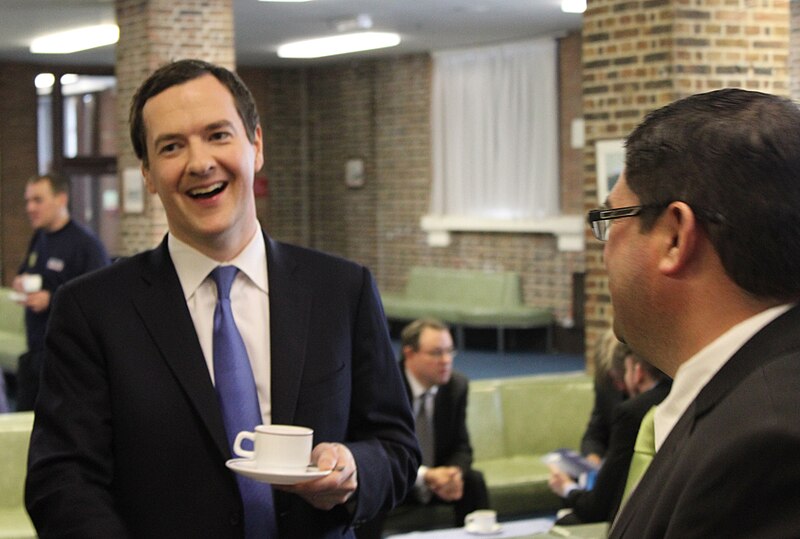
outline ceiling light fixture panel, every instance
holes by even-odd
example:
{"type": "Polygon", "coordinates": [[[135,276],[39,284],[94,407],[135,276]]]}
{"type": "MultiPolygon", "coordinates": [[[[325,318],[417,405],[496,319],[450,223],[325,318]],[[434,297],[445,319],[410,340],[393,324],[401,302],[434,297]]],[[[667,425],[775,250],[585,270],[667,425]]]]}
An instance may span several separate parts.
{"type": "Polygon", "coordinates": [[[119,41],[119,27],[115,24],[102,24],[53,33],[33,39],[30,46],[30,52],[37,54],[67,54],[113,44],[119,41]]]}
{"type": "Polygon", "coordinates": [[[387,32],[356,32],[358,33],[342,34],[333,36],[286,43],[278,48],[278,56],[282,58],[317,58],[390,47],[398,45],[401,40],[399,34],[387,32]]]}

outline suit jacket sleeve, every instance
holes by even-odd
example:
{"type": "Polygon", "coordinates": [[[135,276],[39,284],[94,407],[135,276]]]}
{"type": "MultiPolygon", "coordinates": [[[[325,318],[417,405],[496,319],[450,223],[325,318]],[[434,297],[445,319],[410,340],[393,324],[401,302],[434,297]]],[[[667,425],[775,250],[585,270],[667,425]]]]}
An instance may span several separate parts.
{"type": "Polygon", "coordinates": [[[375,283],[368,271],[363,269],[363,280],[354,327],[351,406],[346,444],[352,452],[357,463],[359,488],[357,492],[354,518],[356,522],[369,520],[380,512],[387,511],[402,502],[413,484],[421,458],[413,427],[413,418],[389,337],[384,315],[375,283]]]}
{"type": "Polygon", "coordinates": [[[107,382],[100,353],[91,337],[86,320],[75,301],[62,289],[55,299],[46,351],[45,367],[42,374],[40,394],[46,396],[38,400],[32,437],[26,488],[26,504],[40,536],[47,537],[78,535],[88,538],[108,538],[127,537],[127,531],[114,506],[111,490],[114,474],[114,463],[108,448],[112,446],[111,407],[107,382]],[[55,346],[61,352],[55,361],[51,352],[55,346]],[[59,395],[58,399],[46,398],[50,395],[59,395]]]}
{"type": "Polygon", "coordinates": [[[435,416],[436,465],[443,466],[456,466],[465,471],[471,468],[473,457],[473,452],[467,427],[466,416],[468,397],[468,379],[459,372],[453,372],[450,382],[440,388],[436,401],[435,416]]]}

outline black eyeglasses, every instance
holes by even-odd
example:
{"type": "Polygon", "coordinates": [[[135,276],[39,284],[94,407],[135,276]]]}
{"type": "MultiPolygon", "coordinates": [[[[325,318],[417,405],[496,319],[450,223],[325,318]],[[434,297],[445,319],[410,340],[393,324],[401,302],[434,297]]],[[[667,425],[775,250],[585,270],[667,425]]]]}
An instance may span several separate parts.
{"type": "Polygon", "coordinates": [[[587,221],[591,228],[596,239],[603,241],[607,241],[610,227],[612,220],[622,218],[637,216],[647,209],[663,209],[668,205],[662,204],[649,204],[647,205],[632,206],[612,209],[600,209],[590,210],[587,215],[587,221]]]}

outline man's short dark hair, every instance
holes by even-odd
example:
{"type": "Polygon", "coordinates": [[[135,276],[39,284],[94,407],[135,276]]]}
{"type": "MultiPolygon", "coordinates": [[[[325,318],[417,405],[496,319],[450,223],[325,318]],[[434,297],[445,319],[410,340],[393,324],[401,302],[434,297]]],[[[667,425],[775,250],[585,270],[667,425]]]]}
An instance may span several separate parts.
{"type": "Polygon", "coordinates": [[[429,328],[441,331],[449,331],[448,326],[439,320],[430,318],[416,320],[408,324],[401,332],[401,347],[409,346],[415,350],[419,349],[420,336],[424,329],[429,328]]]}
{"type": "MultiPolygon", "coordinates": [[[[725,89],[687,97],[650,113],[626,140],[626,182],[643,204],[665,206],[674,201],[683,201],[691,207],[714,247],[727,274],[740,288],[760,298],[784,301],[800,298],[800,109],[790,100],[773,95],[738,89],[725,89]]],[[[642,213],[641,226],[647,231],[657,219],[658,211],[642,213]]]]}
{"type": "Polygon", "coordinates": [[[225,68],[198,59],[186,59],[169,63],[154,71],[140,86],[133,97],[129,115],[130,135],[135,154],[147,167],[149,163],[146,142],[146,131],[143,119],[143,108],[148,100],[169,88],[195,79],[207,74],[212,75],[230,91],[233,97],[237,111],[244,125],[248,140],[252,143],[255,139],[255,132],[260,120],[252,94],[238,75],[225,68]]]}
{"type": "Polygon", "coordinates": [[[46,182],[50,184],[53,193],[56,194],[64,193],[69,195],[70,184],[68,179],[63,175],[53,172],[48,172],[50,173],[39,175],[39,174],[29,177],[26,183],[29,185],[41,182],[46,182]]]}

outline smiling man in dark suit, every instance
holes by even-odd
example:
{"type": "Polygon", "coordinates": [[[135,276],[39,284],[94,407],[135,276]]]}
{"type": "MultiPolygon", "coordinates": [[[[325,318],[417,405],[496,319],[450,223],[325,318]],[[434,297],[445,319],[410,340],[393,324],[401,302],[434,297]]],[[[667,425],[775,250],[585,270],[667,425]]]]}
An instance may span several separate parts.
{"type": "Polygon", "coordinates": [[[262,133],[252,96],[238,77],[225,69],[197,60],[183,60],[160,68],[137,90],[131,109],[131,134],[148,190],[160,196],[170,230],[162,245],[62,288],[56,298],[46,342],[46,358],[30,451],[25,504],[41,537],[206,537],[223,538],[260,537],[312,538],[352,536],[351,526],[401,502],[413,482],[419,460],[411,413],[392,350],[375,283],[367,269],[342,259],[275,241],[264,234],[258,225],[253,192],[253,176],[263,163],[262,133]],[[228,375],[214,368],[218,358],[216,304],[224,295],[210,274],[221,266],[235,266],[229,304],[245,349],[244,360],[258,423],[293,424],[314,428],[313,462],[329,476],[265,492],[269,503],[255,504],[225,463],[232,455],[225,393],[215,382],[228,375]],[[267,525],[255,531],[250,509],[268,512],[267,525]]]}
{"type": "Polygon", "coordinates": [[[626,169],[608,197],[607,208],[590,212],[589,219],[597,239],[606,240],[604,256],[617,336],[675,380],[670,394],[658,407],[654,417],[655,456],[612,525],[611,538],[783,538],[800,536],[800,309],[796,304],[800,296],[800,110],[791,100],[734,88],[686,97],[650,114],[626,140],[626,169]]]}

